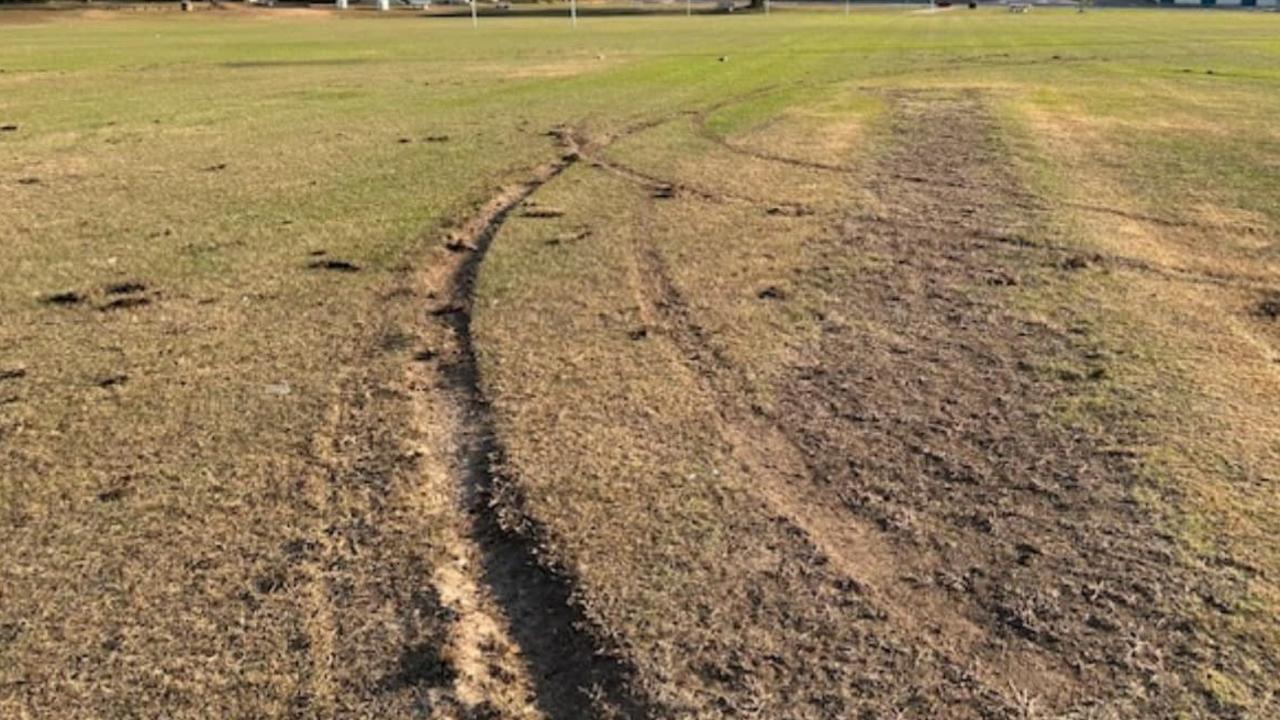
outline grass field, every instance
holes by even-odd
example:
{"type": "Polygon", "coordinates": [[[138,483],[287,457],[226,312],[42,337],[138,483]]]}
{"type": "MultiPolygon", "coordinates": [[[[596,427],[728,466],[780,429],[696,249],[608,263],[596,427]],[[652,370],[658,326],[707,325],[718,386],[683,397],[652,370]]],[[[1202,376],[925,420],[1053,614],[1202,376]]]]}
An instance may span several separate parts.
{"type": "Polygon", "coordinates": [[[0,682],[0,717],[859,718],[1280,718],[1280,109],[1280,14],[1137,10],[1002,12],[859,8],[722,15],[547,17],[458,18],[311,10],[0,10],[0,682]]]}

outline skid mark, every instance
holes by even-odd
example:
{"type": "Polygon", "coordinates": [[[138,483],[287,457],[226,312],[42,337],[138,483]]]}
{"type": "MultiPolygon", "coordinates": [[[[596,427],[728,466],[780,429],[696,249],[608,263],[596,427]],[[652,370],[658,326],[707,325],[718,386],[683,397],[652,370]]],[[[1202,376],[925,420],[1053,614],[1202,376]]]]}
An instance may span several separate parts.
{"type": "MultiPolygon", "coordinates": [[[[904,585],[899,578],[915,575],[916,569],[908,558],[888,543],[870,524],[844,511],[839,500],[822,491],[801,450],[776,421],[749,403],[750,393],[740,370],[719,350],[710,334],[695,321],[657,250],[638,242],[635,247],[634,286],[643,322],[660,330],[672,350],[672,361],[690,371],[716,403],[717,428],[753,489],[774,515],[799,530],[811,545],[842,576],[854,582],[859,594],[896,627],[911,637],[914,644],[926,646],[948,662],[967,669],[982,686],[979,692],[988,704],[1013,712],[1019,703],[1003,695],[1010,689],[1008,672],[1001,678],[964,655],[985,640],[981,627],[956,609],[945,593],[904,585]],[[934,633],[946,640],[937,641],[915,630],[920,611],[932,620],[934,633]]],[[[1039,653],[1014,651],[1019,686],[1061,690],[1070,680],[1039,653]]]]}
{"type": "Polygon", "coordinates": [[[510,528],[503,515],[507,509],[519,513],[518,492],[496,475],[500,456],[486,402],[480,392],[470,329],[474,276],[487,250],[514,209],[578,160],[570,151],[558,161],[535,169],[528,180],[505,187],[484,204],[477,214],[454,233],[448,244],[463,251],[447,251],[424,272],[423,285],[435,298],[434,306],[426,309],[428,327],[422,329],[437,354],[423,380],[437,389],[434,397],[424,398],[423,424],[444,425],[437,442],[451,450],[444,459],[461,523],[448,548],[449,561],[435,575],[442,597],[457,616],[446,652],[459,669],[456,696],[473,710],[499,706],[501,712],[519,717],[573,718],[603,716],[644,717],[643,702],[630,695],[626,670],[598,647],[579,608],[573,604],[568,580],[546,568],[540,559],[536,535],[510,528]]]}
{"type": "MultiPolygon", "coordinates": [[[[432,348],[430,361],[411,369],[416,386],[434,390],[418,399],[417,423],[424,440],[423,454],[434,457],[433,468],[445,486],[459,521],[445,541],[445,558],[436,569],[434,579],[443,604],[455,615],[444,654],[457,672],[454,693],[456,701],[466,713],[496,712],[502,717],[542,717],[550,719],[661,717],[660,713],[632,689],[629,669],[602,646],[573,597],[572,581],[548,566],[540,552],[540,528],[525,515],[518,485],[501,475],[502,453],[480,385],[471,332],[474,280],[482,260],[510,215],[561,173],[614,142],[660,126],[693,111],[678,111],[630,125],[614,135],[590,139],[560,127],[548,133],[558,144],[560,159],[534,169],[527,179],[500,189],[471,218],[453,232],[419,279],[424,292],[434,303],[426,311],[420,339],[432,348]]],[[[630,180],[660,186],[661,181],[630,171],[630,180]]]]}
{"type": "MultiPolygon", "coordinates": [[[[893,629],[960,667],[978,684],[985,706],[995,712],[1027,713],[1042,705],[1065,711],[1090,698],[1072,652],[1061,652],[1041,632],[1035,612],[1020,586],[1004,587],[963,579],[928,552],[919,555],[878,526],[877,515],[849,512],[846,499],[823,481],[836,459],[811,455],[822,450],[802,424],[795,427],[750,404],[750,386],[691,311],[657,249],[647,238],[635,238],[631,274],[642,319],[670,343],[673,360],[695,375],[717,404],[716,421],[732,454],[770,508],[798,528],[836,570],[860,584],[859,591],[882,611],[893,629]],[[922,616],[935,626],[928,632],[916,629],[922,616]],[[1029,640],[1010,643],[1010,629],[1029,640]]],[[[869,174],[869,186],[886,207],[883,216],[850,218],[841,232],[847,250],[865,243],[897,249],[913,247],[913,237],[933,244],[919,269],[908,263],[900,272],[953,272],[956,282],[973,282],[973,272],[997,273],[1002,258],[1076,271],[1080,249],[1026,242],[1018,229],[1037,213],[999,167],[998,155],[982,150],[956,156],[957,170],[939,173],[939,186],[988,187],[965,174],[988,179],[995,185],[974,208],[973,198],[902,193],[905,181],[895,169],[903,157],[933,152],[992,131],[978,95],[968,94],[938,99],[905,93],[893,96],[895,151],[869,174]],[[944,123],[963,126],[942,137],[922,141],[920,131],[904,128],[940,112],[944,123]],[[996,231],[1005,212],[1020,216],[1020,221],[996,231]],[[987,253],[967,262],[965,253],[987,253]]],[[[1128,528],[1134,521],[1122,496],[1131,476],[1122,464],[1101,455],[1094,459],[1078,440],[1046,428],[1045,446],[1066,442],[1082,462],[1097,463],[1089,472],[1104,497],[1085,492],[1076,502],[1087,516],[1059,531],[1068,539],[1098,524],[1128,528]]],[[[973,482],[965,460],[916,444],[927,440],[884,438],[952,482],[973,482]]],[[[1153,266],[1118,257],[1089,257],[1086,263],[1160,275],[1186,282],[1241,283],[1241,278],[1218,278],[1179,268],[1153,266]]],[[[946,316],[946,323],[987,322],[991,308],[961,295],[946,316]]],[[[1166,576],[1178,571],[1145,564],[1165,551],[1160,543],[1148,537],[1149,551],[1132,561],[1157,582],[1177,582],[1166,576]]],[[[1035,545],[1022,545],[1012,570],[998,551],[990,559],[994,571],[1018,577],[1029,553],[1041,553],[1035,545]]],[[[1081,576],[1067,581],[1088,584],[1093,573],[1069,554],[1061,560],[1064,571],[1081,576]]],[[[942,299],[929,284],[911,288],[930,309],[942,299]]],[[[1074,642],[1093,643],[1088,630],[1063,626],[1074,642]]],[[[1032,391],[1021,379],[1010,378],[1006,393],[1032,391]]],[[[1033,471],[1048,462],[1029,457],[1015,459],[1033,471]]],[[[1064,598],[1074,623],[1082,610],[1071,598],[1064,598]]],[[[1089,614],[1085,623],[1109,628],[1108,620],[1089,614]]],[[[1163,701],[1179,704],[1182,691],[1175,687],[1163,701]]],[[[1034,483],[1027,488],[1014,487],[997,492],[1041,492],[1034,483]]],[[[900,298],[890,293],[884,312],[891,313],[900,298]]],[[[1052,353],[1061,339],[1045,338],[1045,351],[1052,353]]],[[[1080,491],[1068,486],[1061,497],[1072,497],[1080,491]]],[[[1001,375],[977,371],[991,383],[1001,375]]],[[[1142,528],[1126,530],[1141,542],[1142,528]]],[[[1120,623],[1145,621],[1139,616],[1120,623]]]]}

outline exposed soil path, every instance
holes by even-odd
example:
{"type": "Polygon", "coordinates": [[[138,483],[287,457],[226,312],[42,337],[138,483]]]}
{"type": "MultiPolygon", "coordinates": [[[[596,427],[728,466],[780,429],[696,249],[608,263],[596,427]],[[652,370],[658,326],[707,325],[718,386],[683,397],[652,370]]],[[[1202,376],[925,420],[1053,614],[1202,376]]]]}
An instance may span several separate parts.
{"type": "Polygon", "coordinates": [[[827,252],[851,252],[884,260],[851,280],[835,266],[826,281],[832,304],[818,362],[793,374],[778,420],[833,499],[880,530],[880,537],[913,560],[918,585],[945,593],[950,605],[982,630],[974,660],[995,666],[1016,667],[1016,651],[1051,661],[1054,674],[1071,682],[1019,685],[1024,700],[1051,714],[1106,707],[1121,715],[1164,716],[1204,711],[1190,649],[1204,642],[1194,619],[1202,608],[1199,596],[1234,593],[1228,574],[1206,575],[1178,563],[1176,547],[1132,496],[1139,478],[1125,451],[1137,422],[1123,398],[1105,410],[1105,426],[1074,424],[1060,413],[1074,401],[1106,394],[1095,388],[1107,375],[1108,349],[1099,345],[1071,308],[1056,308],[1054,323],[1028,321],[1004,298],[1024,276],[1074,272],[1057,247],[989,241],[992,236],[1025,237],[1039,215],[1010,169],[994,122],[979,93],[890,93],[892,141],[868,184],[881,206],[875,219],[852,218],[827,252]],[[931,178],[931,183],[903,182],[902,176],[931,178]]]}
{"type": "MultiPolygon", "coordinates": [[[[1085,336],[1017,319],[993,293],[1016,285],[1023,268],[1078,269],[1077,254],[1063,247],[991,239],[1022,237],[1040,211],[1016,182],[997,142],[995,125],[978,94],[891,94],[890,148],[870,174],[869,186],[883,209],[873,217],[849,217],[826,253],[880,256],[885,271],[854,279],[835,267],[815,267],[812,275],[832,296],[831,318],[818,362],[797,371],[777,417],[750,406],[746,382],[692,315],[657,250],[638,240],[632,273],[639,307],[670,344],[674,360],[698,375],[716,402],[720,432],[773,511],[801,530],[819,552],[884,613],[886,640],[932,650],[914,682],[954,698],[944,687],[964,678],[967,711],[956,705],[947,717],[1032,717],[1041,712],[1087,712],[1105,707],[1162,713],[1202,707],[1193,665],[1184,653],[1196,644],[1195,599],[1182,600],[1183,589],[1199,585],[1201,596],[1231,591],[1230,577],[1199,578],[1175,561],[1176,549],[1131,500],[1136,479],[1121,436],[1071,427],[1054,416],[1054,402],[1077,394],[1105,373],[1105,354],[1085,336]],[[1060,363],[1080,368],[1046,373],[1060,363]]],[[[1175,278],[1214,282],[1177,269],[1155,268],[1175,278]]]]}

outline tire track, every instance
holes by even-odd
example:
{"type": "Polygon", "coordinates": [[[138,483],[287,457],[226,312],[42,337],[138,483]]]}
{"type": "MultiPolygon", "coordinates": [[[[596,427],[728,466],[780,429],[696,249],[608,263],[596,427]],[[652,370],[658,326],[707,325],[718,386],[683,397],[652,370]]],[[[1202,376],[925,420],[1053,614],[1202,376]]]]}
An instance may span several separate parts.
{"type": "Polygon", "coordinates": [[[480,386],[471,331],[474,280],[485,254],[511,213],[543,186],[578,162],[579,155],[569,147],[560,160],[535,168],[526,180],[505,187],[487,201],[473,218],[453,233],[448,245],[455,251],[442,253],[420,279],[435,302],[420,333],[435,355],[428,367],[419,368],[419,382],[438,391],[419,402],[418,422],[438,444],[452,449],[444,462],[460,520],[447,552],[452,561],[436,572],[436,583],[456,616],[446,654],[459,671],[455,694],[469,713],[495,712],[502,717],[544,717],[551,720],[592,717],[648,718],[646,702],[632,692],[627,668],[599,647],[566,577],[546,567],[537,533],[523,513],[518,488],[501,476],[501,452],[480,386]]]}
{"type": "Polygon", "coordinates": [[[870,523],[844,510],[840,499],[825,492],[803,450],[778,421],[751,403],[751,389],[743,374],[717,346],[711,334],[697,322],[658,249],[648,239],[634,237],[632,249],[631,279],[642,320],[666,339],[673,363],[686,368],[715,402],[715,417],[723,440],[765,504],[783,520],[801,532],[810,544],[838,573],[855,582],[859,592],[887,617],[895,633],[910,638],[909,644],[927,647],[946,665],[973,679],[985,709],[1013,717],[1030,711],[1036,693],[1069,694],[1074,683],[1069,670],[1039,648],[1008,647],[1006,668],[989,668],[980,659],[989,637],[985,628],[957,607],[945,591],[904,584],[900,578],[917,574],[910,559],[890,545],[870,523]],[[932,637],[916,627],[921,612],[945,630],[932,637]]]}
{"type": "MultiPolygon", "coordinates": [[[[857,592],[886,619],[916,645],[927,647],[947,665],[975,680],[985,704],[1013,717],[1026,703],[1005,693],[1015,689],[966,654],[984,640],[981,627],[958,611],[945,593],[924,588],[903,586],[899,578],[916,574],[910,561],[888,544],[870,524],[842,510],[842,501],[823,492],[802,450],[775,420],[749,402],[750,390],[739,369],[718,349],[709,333],[696,322],[657,250],[638,243],[633,248],[633,285],[642,320],[670,343],[672,363],[685,367],[715,402],[715,417],[720,434],[745,476],[752,478],[754,491],[775,516],[800,532],[812,549],[843,577],[854,582],[857,592]],[[926,615],[944,630],[945,646],[915,629],[916,621],[904,608],[926,615]]],[[[1026,686],[1061,688],[1071,681],[1040,654],[1009,650],[1014,662],[1027,671],[1026,686]]]]}
{"type": "Polygon", "coordinates": [[[709,119],[709,111],[697,115],[694,120],[699,136],[735,154],[756,160],[781,164],[808,170],[813,170],[841,175],[857,174],[857,168],[845,165],[812,161],[743,146],[733,143],[723,136],[712,131],[708,125],[709,119]]]}
{"type": "MultiPolygon", "coordinates": [[[[332,667],[335,651],[336,627],[328,580],[324,569],[333,565],[335,553],[328,532],[322,527],[315,527],[309,534],[318,551],[299,568],[307,579],[302,605],[304,614],[303,631],[306,642],[304,683],[309,706],[318,716],[332,716],[335,711],[335,691],[332,667]]],[[[330,489],[333,484],[338,462],[335,435],[342,421],[342,404],[336,402],[329,405],[322,431],[311,439],[311,453],[318,466],[304,478],[304,496],[321,524],[330,517],[330,489]]],[[[345,379],[337,384],[345,388],[345,379]]]]}
{"type": "Polygon", "coordinates": [[[701,109],[677,111],[656,119],[635,124],[614,135],[595,140],[587,136],[579,129],[561,128],[556,131],[559,138],[565,142],[591,166],[614,175],[648,190],[656,197],[668,198],[684,194],[709,202],[724,204],[730,203],[757,206],[769,213],[789,215],[814,215],[814,209],[799,203],[781,202],[774,199],[709,190],[691,183],[662,177],[622,162],[605,157],[604,151],[617,140],[624,139],[684,117],[703,123],[709,114],[724,108],[779,91],[777,86],[768,86],[763,88],[716,102],[701,109]]]}
{"type": "Polygon", "coordinates": [[[442,654],[457,672],[452,695],[462,717],[546,718],[550,720],[589,718],[645,718],[662,716],[633,690],[630,669],[598,644],[603,634],[593,630],[574,597],[571,579],[550,566],[541,551],[542,530],[525,514],[518,484],[502,476],[502,452],[480,384],[471,330],[475,277],[488,250],[513,212],[559,175],[615,141],[662,125],[691,111],[680,111],[632,124],[615,135],[592,141],[560,126],[548,132],[561,152],[558,160],[534,168],[526,179],[500,188],[470,219],[451,233],[417,280],[424,294],[433,301],[418,329],[418,340],[429,349],[409,371],[411,387],[430,391],[415,394],[415,423],[427,477],[448,500],[440,511],[458,519],[443,531],[444,556],[433,575],[443,605],[454,615],[442,654]]]}
{"type": "Polygon", "coordinates": [[[682,193],[705,201],[720,204],[736,204],[756,207],[768,213],[794,216],[815,214],[814,208],[798,203],[782,202],[765,198],[722,192],[714,192],[687,182],[663,177],[605,157],[599,144],[590,142],[575,131],[567,131],[565,136],[580,151],[583,157],[592,167],[617,176],[649,191],[652,197],[672,198],[682,193]]]}

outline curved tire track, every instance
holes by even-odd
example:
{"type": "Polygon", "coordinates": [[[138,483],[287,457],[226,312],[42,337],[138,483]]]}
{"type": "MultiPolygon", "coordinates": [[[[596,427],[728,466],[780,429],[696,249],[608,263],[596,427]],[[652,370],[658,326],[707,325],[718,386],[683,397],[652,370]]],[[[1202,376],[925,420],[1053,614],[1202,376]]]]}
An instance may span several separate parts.
{"type": "Polygon", "coordinates": [[[501,475],[501,451],[479,380],[471,331],[474,283],[478,268],[509,215],[543,186],[579,161],[572,149],[555,162],[534,168],[528,179],[502,188],[449,240],[450,252],[426,271],[423,281],[437,304],[429,309],[423,334],[432,340],[439,359],[422,380],[439,390],[424,404],[429,423],[446,424],[440,440],[452,448],[449,470],[463,524],[451,552],[458,566],[437,571],[437,582],[447,587],[458,615],[448,651],[454,663],[467,660],[455,692],[472,713],[495,712],[504,717],[544,717],[552,720],[591,717],[650,717],[646,702],[632,692],[627,667],[602,650],[574,598],[569,579],[548,568],[541,556],[537,530],[522,512],[518,489],[501,475]],[[495,669],[488,667],[495,654],[508,659],[495,669]],[[516,687],[500,701],[503,684],[516,687]]]}
{"type": "Polygon", "coordinates": [[[428,361],[412,369],[410,385],[435,389],[415,402],[419,434],[429,441],[422,453],[451,455],[437,460],[434,468],[447,477],[459,521],[446,540],[446,564],[434,572],[443,603],[455,614],[444,654],[458,672],[453,693],[463,713],[571,720],[582,718],[646,718],[663,716],[634,690],[630,669],[598,643],[603,634],[593,630],[574,597],[572,579],[551,568],[541,552],[543,530],[525,514],[518,484],[502,476],[502,450],[481,388],[471,330],[475,278],[487,252],[512,212],[560,174],[617,140],[649,130],[691,112],[686,109],[637,123],[594,143],[560,127],[549,132],[562,152],[558,160],[533,168],[526,179],[500,188],[471,218],[453,232],[419,278],[425,294],[435,300],[419,330],[420,339],[432,349],[428,361]]]}

